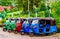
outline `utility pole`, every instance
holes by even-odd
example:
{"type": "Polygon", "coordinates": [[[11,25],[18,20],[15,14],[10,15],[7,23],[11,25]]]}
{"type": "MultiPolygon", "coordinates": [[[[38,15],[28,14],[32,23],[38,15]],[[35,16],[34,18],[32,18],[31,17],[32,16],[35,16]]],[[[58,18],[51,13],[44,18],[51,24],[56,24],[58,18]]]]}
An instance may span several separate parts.
{"type": "Polygon", "coordinates": [[[30,18],[29,6],[29,0],[28,1],[28,18],[30,18]]]}
{"type": "Polygon", "coordinates": [[[34,7],[36,15],[36,19],[38,14],[37,8],[35,5],[34,7]]]}
{"type": "Polygon", "coordinates": [[[37,11],[36,13],[36,19],[37,17],[37,11]]]}

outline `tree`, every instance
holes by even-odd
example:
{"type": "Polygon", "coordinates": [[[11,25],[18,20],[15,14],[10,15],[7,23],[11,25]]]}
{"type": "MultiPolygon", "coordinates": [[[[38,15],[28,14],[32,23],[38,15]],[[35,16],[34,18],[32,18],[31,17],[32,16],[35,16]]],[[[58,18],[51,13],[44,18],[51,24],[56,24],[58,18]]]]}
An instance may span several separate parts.
{"type": "Polygon", "coordinates": [[[56,2],[55,2],[51,4],[51,8],[54,9],[56,14],[60,14],[60,1],[56,2]]]}

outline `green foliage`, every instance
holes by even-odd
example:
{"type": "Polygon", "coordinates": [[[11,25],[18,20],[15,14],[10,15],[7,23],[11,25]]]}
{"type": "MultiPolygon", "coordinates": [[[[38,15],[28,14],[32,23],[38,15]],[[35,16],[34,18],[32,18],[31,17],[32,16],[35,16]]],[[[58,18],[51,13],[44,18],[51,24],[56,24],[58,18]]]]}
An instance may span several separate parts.
{"type": "Polygon", "coordinates": [[[43,11],[39,12],[38,13],[38,17],[44,18],[45,16],[45,12],[43,11]]]}
{"type": "Polygon", "coordinates": [[[46,6],[45,3],[41,3],[40,11],[41,9],[41,11],[45,11],[46,10],[46,6]]]}
{"type": "Polygon", "coordinates": [[[45,13],[45,17],[49,17],[50,12],[48,11],[50,10],[46,10],[45,13]]]}
{"type": "MultiPolygon", "coordinates": [[[[60,1],[50,3],[51,5],[47,7],[46,6],[45,4],[46,0],[29,0],[29,5],[30,17],[35,17],[37,15],[34,13],[38,12],[38,17],[43,17],[41,18],[49,17],[49,15],[55,19],[56,20],[56,24],[59,25],[60,25],[60,18],[59,20],[60,16],[60,1]],[[50,9],[51,7],[52,12],[50,13],[48,9],[50,9]],[[36,9],[34,7],[35,5],[36,9]]],[[[15,13],[13,12],[17,13],[18,10],[19,11],[21,12],[20,15],[21,18],[27,18],[28,16],[28,0],[0,0],[0,5],[5,6],[9,6],[13,5],[15,7],[13,9],[9,10],[5,10],[6,12],[6,14],[10,15],[8,16],[4,16],[5,14],[5,12],[1,12],[3,16],[2,15],[3,18],[11,16],[12,15],[7,14],[10,13],[15,13]]],[[[19,14],[15,14],[17,15],[19,14]]],[[[14,15],[14,17],[15,17],[15,16],[14,15]]]]}
{"type": "Polygon", "coordinates": [[[60,1],[56,2],[55,2],[51,4],[52,7],[50,8],[55,9],[55,12],[58,14],[60,14],[60,1]]]}
{"type": "Polygon", "coordinates": [[[56,22],[56,25],[59,26],[60,26],[60,18],[55,18],[56,22]]]}
{"type": "Polygon", "coordinates": [[[56,2],[51,3],[51,6],[53,18],[55,18],[56,22],[56,25],[60,26],[60,1],[56,2]],[[54,12],[53,13],[53,11],[54,11],[54,12]]]}

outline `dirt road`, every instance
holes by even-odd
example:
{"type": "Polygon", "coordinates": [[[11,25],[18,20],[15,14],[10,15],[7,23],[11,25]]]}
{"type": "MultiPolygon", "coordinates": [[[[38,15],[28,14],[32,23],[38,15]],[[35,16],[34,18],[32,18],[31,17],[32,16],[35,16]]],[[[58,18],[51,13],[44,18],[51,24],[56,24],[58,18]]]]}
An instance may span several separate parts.
{"type": "Polygon", "coordinates": [[[60,34],[53,35],[49,36],[39,36],[29,37],[29,35],[23,35],[11,33],[5,32],[2,31],[2,28],[0,28],[0,39],[60,39],[60,35],[59,37],[60,34]]]}

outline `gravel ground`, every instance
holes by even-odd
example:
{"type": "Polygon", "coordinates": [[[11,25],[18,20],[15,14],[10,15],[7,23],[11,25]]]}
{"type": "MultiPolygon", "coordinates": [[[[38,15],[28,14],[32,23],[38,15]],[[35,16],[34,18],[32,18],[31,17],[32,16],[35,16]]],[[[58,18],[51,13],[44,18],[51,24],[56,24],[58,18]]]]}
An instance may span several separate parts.
{"type": "Polygon", "coordinates": [[[0,39],[60,39],[60,35],[59,34],[48,36],[39,36],[29,37],[29,35],[20,35],[19,33],[17,34],[5,32],[1,29],[3,28],[0,28],[0,39]]]}

